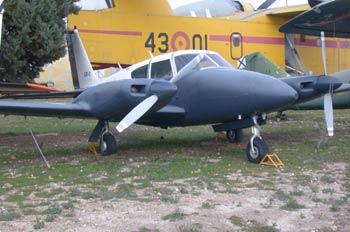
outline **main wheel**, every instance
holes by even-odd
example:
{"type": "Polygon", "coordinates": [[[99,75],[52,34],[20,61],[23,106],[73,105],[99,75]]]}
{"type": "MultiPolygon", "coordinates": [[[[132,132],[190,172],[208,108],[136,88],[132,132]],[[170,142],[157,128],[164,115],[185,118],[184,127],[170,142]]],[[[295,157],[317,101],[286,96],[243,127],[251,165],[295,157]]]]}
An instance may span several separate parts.
{"type": "Polygon", "coordinates": [[[117,149],[117,144],[115,138],[112,133],[108,132],[102,134],[100,141],[100,151],[101,155],[106,156],[110,155],[114,153],[116,153],[117,149]]]}
{"type": "Polygon", "coordinates": [[[250,141],[248,142],[246,150],[246,154],[249,161],[253,163],[260,163],[260,162],[267,153],[268,155],[269,151],[268,147],[265,142],[265,141],[259,138],[255,138],[253,142],[253,148],[251,151],[251,145],[250,141]]]}
{"type": "Polygon", "coordinates": [[[238,142],[238,143],[243,141],[243,130],[241,129],[235,129],[237,130],[232,130],[226,131],[226,136],[229,142],[232,143],[238,142]]]}

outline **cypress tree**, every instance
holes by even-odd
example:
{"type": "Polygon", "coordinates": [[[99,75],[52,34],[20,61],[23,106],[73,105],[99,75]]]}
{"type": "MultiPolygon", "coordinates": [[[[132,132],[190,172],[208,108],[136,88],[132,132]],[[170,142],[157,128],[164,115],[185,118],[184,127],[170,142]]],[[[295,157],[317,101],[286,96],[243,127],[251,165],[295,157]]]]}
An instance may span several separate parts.
{"type": "Polygon", "coordinates": [[[72,13],[77,13],[79,9],[74,3],[77,0],[7,0],[4,5],[5,11],[3,18],[2,39],[0,53],[0,81],[23,82],[33,82],[33,80],[43,68],[45,64],[51,63],[65,55],[65,40],[64,36],[65,30],[65,17],[72,13]]]}

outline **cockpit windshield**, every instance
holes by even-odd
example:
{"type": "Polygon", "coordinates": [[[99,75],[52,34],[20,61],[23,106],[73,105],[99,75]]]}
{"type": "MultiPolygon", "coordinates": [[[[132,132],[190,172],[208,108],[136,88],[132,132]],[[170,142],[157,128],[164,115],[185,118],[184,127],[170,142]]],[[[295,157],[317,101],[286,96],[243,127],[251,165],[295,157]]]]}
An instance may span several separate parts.
{"type": "Polygon", "coordinates": [[[175,60],[176,68],[178,72],[187,64],[197,56],[199,54],[186,54],[184,55],[180,55],[175,57],[175,60]]]}
{"type": "Polygon", "coordinates": [[[227,67],[233,67],[229,62],[224,59],[224,58],[217,54],[207,54],[210,58],[214,60],[218,65],[218,66],[227,67]]]}
{"type": "MultiPolygon", "coordinates": [[[[197,70],[201,68],[208,67],[232,67],[232,65],[219,55],[214,53],[209,53],[204,55],[204,56],[193,69],[193,70],[197,70]]],[[[199,53],[197,54],[187,54],[176,56],[174,60],[175,60],[176,67],[177,71],[178,72],[189,63],[199,55],[199,53]]]]}

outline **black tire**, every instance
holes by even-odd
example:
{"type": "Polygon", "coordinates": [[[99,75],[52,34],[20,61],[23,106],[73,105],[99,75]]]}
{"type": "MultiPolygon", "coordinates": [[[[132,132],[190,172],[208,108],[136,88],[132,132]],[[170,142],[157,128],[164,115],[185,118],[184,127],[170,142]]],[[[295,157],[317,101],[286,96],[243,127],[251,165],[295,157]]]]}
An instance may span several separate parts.
{"type": "Polygon", "coordinates": [[[241,129],[235,129],[237,130],[232,130],[226,131],[226,135],[227,139],[230,143],[238,143],[243,141],[243,135],[244,137],[243,130],[241,129]]]}
{"type": "Polygon", "coordinates": [[[269,153],[269,151],[268,147],[265,142],[265,141],[259,138],[255,138],[253,142],[254,150],[254,152],[251,152],[251,145],[250,141],[248,142],[246,150],[246,154],[249,161],[253,163],[260,163],[264,156],[269,153]]]}
{"type": "Polygon", "coordinates": [[[108,156],[112,154],[117,152],[117,144],[115,138],[112,133],[108,132],[107,132],[103,134],[100,140],[100,152],[102,156],[108,156]]]}

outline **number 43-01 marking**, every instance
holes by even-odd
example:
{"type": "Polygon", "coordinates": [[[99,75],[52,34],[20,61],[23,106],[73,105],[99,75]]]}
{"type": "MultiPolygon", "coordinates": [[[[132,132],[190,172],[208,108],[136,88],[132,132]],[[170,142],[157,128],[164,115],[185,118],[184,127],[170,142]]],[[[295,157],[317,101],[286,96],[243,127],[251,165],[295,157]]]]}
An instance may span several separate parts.
{"type": "MultiPolygon", "coordinates": [[[[164,53],[168,52],[169,48],[169,37],[165,32],[164,34],[163,32],[158,34],[157,38],[160,39],[160,44],[161,44],[158,48],[158,50],[160,53],[164,53]]],[[[154,52],[156,47],[157,47],[155,43],[155,36],[153,31],[152,33],[150,33],[146,41],[145,42],[145,46],[146,48],[150,48],[152,53],[154,52]]]]}

